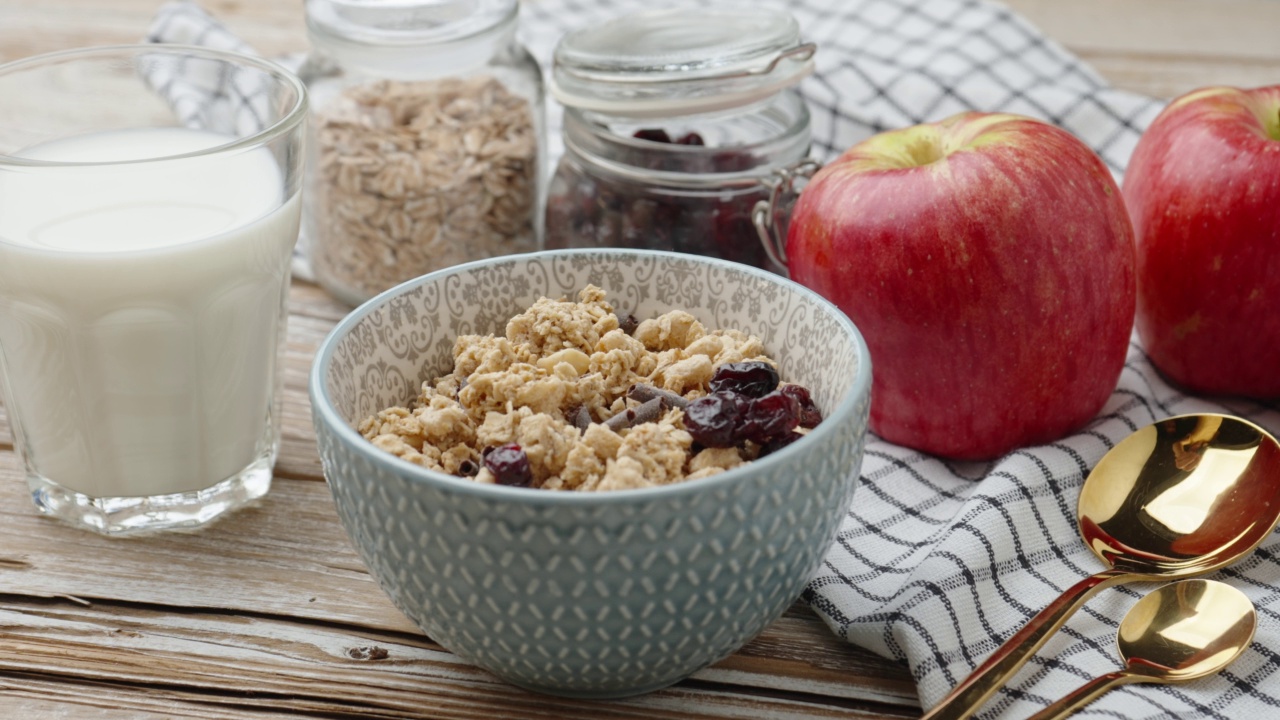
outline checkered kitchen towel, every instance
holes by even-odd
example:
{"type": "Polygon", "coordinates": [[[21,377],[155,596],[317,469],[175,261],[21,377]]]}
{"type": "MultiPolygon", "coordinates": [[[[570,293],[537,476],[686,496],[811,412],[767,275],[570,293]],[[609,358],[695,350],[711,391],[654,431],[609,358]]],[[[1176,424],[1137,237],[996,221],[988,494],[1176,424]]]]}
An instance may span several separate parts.
{"type": "MultiPolygon", "coordinates": [[[[1219,410],[1248,418],[1280,433],[1280,405],[1209,401],[1183,395],[1163,382],[1135,342],[1115,393],[1098,418],[1080,433],[1047,446],[1028,448],[985,464],[947,462],[870,438],[856,501],[843,525],[838,541],[805,596],[841,638],[909,664],[925,706],[932,705],[1028,619],[1066,588],[1103,567],[1077,538],[1073,512],[1083,477],[1105,452],[1130,432],[1157,419],[1186,412],[1219,410]]],[[[872,133],[973,109],[1022,113],[1053,121],[1089,143],[1119,177],[1142,129],[1160,109],[1158,101],[1112,89],[1088,67],[1003,6],[981,0],[793,0],[789,4],[808,40],[818,42],[817,72],[802,85],[813,112],[814,155],[825,161],[872,133]]],[[[1217,576],[1247,593],[1259,607],[1260,627],[1250,651],[1220,676],[1177,687],[1131,686],[1111,692],[1079,715],[1083,718],[1280,718],[1280,544],[1268,541],[1253,557],[1217,576]]],[[[1119,619],[1149,587],[1129,586],[1105,590],[1082,610],[980,714],[981,718],[1022,718],[1090,678],[1120,667],[1113,645],[1119,619]]],[[[525,0],[522,37],[546,68],[556,40],[564,31],[652,5],[652,0],[525,0]]],[[[149,39],[244,47],[193,5],[175,3],[162,9],[149,39]]],[[[559,153],[559,111],[551,102],[550,135],[553,154],[559,153]]]]}

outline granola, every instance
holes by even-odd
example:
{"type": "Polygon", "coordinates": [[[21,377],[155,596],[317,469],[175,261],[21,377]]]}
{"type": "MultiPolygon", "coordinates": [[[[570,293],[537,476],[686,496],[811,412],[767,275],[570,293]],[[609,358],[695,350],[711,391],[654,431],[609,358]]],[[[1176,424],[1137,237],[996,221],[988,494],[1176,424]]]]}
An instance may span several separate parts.
{"type": "Polygon", "coordinates": [[[504,335],[466,335],[456,339],[452,372],[423,384],[419,396],[407,407],[390,407],[364,420],[357,429],[376,446],[417,465],[486,483],[518,484],[552,490],[599,491],[651,487],[714,475],[747,463],[798,439],[821,419],[806,390],[777,382],[776,362],[766,356],[760,339],[735,330],[708,330],[689,313],[676,309],[635,325],[621,320],[599,287],[586,286],[575,301],[542,298],[507,323],[504,335]],[[735,377],[753,377],[752,397],[731,393],[735,377]],[[760,376],[772,381],[760,389],[760,376]]]}

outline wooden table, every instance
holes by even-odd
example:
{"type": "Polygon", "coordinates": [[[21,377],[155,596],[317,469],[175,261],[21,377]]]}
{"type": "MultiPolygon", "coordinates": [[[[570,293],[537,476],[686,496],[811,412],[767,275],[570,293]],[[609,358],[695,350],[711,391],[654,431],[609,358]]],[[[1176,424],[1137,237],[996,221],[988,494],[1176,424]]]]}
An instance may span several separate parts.
{"type": "MultiPolygon", "coordinates": [[[[141,540],[107,540],[36,516],[0,409],[0,716],[7,718],[257,718],[286,716],[385,718],[451,717],[814,718],[917,717],[920,713],[907,669],[837,641],[812,613],[798,605],[739,653],[673,688],[632,700],[593,704],[538,696],[506,685],[437,646],[393,608],[366,573],[341,529],[322,476],[310,423],[304,380],[318,342],[346,310],[312,285],[296,281],[292,290],[285,383],[284,441],[274,489],[265,501],[201,532],[141,540]]],[[[1272,0],[1015,0],[1008,3],[1088,60],[1119,87],[1168,97],[1211,82],[1249,86],[1280,82],[1279,3],[1272,0]]],[[[0,61],[82,45],[137,41],[158,5],[155,0],[0,0],[0,61]]],[[[306,48],[298,0],[208,0],[205,5],[263,53],[277,54],[306,48]]]]}

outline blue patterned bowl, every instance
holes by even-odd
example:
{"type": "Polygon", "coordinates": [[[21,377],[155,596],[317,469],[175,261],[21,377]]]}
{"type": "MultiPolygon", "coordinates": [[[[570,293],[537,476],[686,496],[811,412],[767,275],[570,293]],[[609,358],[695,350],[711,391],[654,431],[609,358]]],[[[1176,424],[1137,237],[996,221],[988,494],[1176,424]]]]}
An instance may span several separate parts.
{"type": "Polygon", "coordinates": [[[732,653],[773,621],[796,599],[830,547],[859,473],[868,415],[871,370],[866,344],[840,310],[796,283],[760,270],[709,258],[640,250],[549,251],[452,267],[403,284],[369,301],[339,323],[321,346],[309,383],[323,469],[346,530],[369,570],[397,606],[443,647],[517,685],[557,695],[603,698],[632,695],[663,688],[732,653]],[[614,306],[643,320],[674,308],[689,311],[709,328],[734,328],[759,336],[785,379],[808,387],[827,419],[808,437],[759,461],[710,477],[656,488],[593,493],[559,492],[477,484],[424,469],[382,452],[363,439],[352,426],[382,408],[411,401],[422,381],[451,370],[453,341],[459,334],[501,332],[506,320],[542,297],[572,296],[589,282],[605,288],[614,306]]]}

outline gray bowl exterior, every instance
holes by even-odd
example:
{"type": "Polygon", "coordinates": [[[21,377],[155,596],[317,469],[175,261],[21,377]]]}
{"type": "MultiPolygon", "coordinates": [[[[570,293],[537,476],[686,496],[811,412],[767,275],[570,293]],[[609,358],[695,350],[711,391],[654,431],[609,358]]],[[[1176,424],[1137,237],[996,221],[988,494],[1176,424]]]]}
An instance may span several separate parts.
{"type": "Polygon", "coordinates": [[[672,684],[733,652],[779,616],[798,596],[830,547],[859,473],[869,405],[869,371],[864,343],[842,314],[806,290],[763,272],[704,258],[623,251],[567,251],[485,261],[422,277],[371,301],[342,323],[326,341],[312,378],[313,409],[321,458],[343,525],[373,576],[399,609],[444,647],[512,683],[547,693],[583,697],[617,697],[642,693],[672,684]],[[350,428],[362,415],[413,396],[420,377],[448,369],[452,339],[462,332],[501,332],[501,322],[540,296],[570,295],[590,281],[605,287],[620,308],[644,318],[672,308],[688,309],[710,327],[739,327],[761,336],[786,378],[809,386],[828,417],[808,438],[757,462],[711,478],[654,489],[582,494],[483,486],[424,470],[374,449],[350,428]],[[696,276],[742,301],[742,307],[716,293],[670,298],[661,278],[673,271],[677,280],[696,276]],[[771,301],[749,321],[752,295],[771,301]],[[781,312],[782,332],[756,332],[778,324],[769,310],[781,312]],[[720,315],[740,315],[737,325],[720,315]]]}

